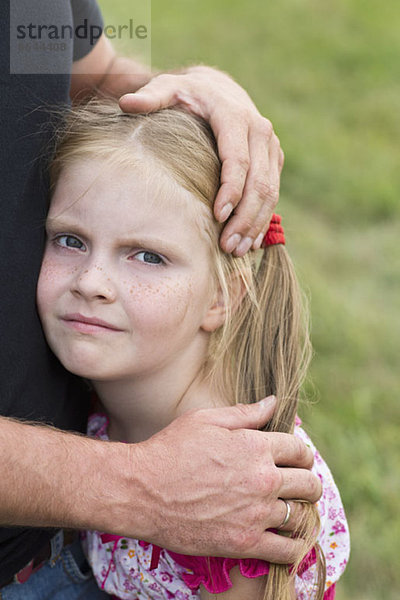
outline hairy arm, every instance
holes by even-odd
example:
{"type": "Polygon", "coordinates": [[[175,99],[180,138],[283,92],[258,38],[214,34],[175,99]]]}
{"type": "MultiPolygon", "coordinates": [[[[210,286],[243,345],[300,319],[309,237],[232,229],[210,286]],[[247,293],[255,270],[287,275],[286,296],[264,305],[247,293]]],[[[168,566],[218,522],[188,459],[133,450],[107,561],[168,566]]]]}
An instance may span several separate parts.
{"type": "Polygon", "coordinates": [[[151,80],[155,75],[139,62],[129,58],[117,55],[108,39],[103,34],[92,51],[84,57],[73,64],[71,79],[70,96],[73,101],[78,101],[96,93],[117,98],[128,92],[135,92],[151,80]]]}
{"type": "Polygon", "coordinates": [[[287,434],[267,434],[249,429],[259,427],[270,418],[273,405],[256,405],[197,411],[180,417],[169,426],[145,442],[138,444],[126,444],[98,441],[43,426],[26,424],[4,418],[0,419],[0,447],[5,448],[0,465],[0,520],[3,525],[47,526],[93,529],[145,540],[184,554],[260,557],[277,562],[294,562],[301,546],[297,541],[265,531],[269,527],[277,527],[283,520],[285,508],[279,497],[303,497],[315,502],[320,494],[319,480],[308,471],[312,461],[312,454],[302,442],[287,434]],[[246,458],[250,453],[258,457],[250,468],[246,458]],[[294,468],[279,468],[277,464],[289,466],[294,468]]]}
{"type": "Polygon", "coordinates": [[[119,474],[126,465],[127,461],[119,444],[108,444],[92,440],[78,434],[66,433],[50,427],[37,424],[30,424],[7,418],[0,418],[0,446],[3,450],[1,464],[0,521],[4,525],[71,527],[75,528],[96,526],[101,523],[107,510],[117,510],[109,503],[113,493],[113,485],[117,489],[123,485],[122,476],[114,477],[114,472],[119,474]],[[110,465],[110,469],[104,470],[104,464],[110,465]]]}

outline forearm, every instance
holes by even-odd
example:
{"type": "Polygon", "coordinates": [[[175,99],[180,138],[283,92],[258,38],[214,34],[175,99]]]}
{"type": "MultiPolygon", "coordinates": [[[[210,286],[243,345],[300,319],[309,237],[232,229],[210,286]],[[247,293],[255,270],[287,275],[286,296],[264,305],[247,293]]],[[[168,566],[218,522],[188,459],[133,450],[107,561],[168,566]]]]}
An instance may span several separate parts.
{"type": "Polygon", "coordinates": [[[207,67],[200,65],[196,65],[174,69],[167,71],[161,71],[151,70],[135,60],[124,56],[114,55],[106,72],[96,86],[96,92],[100,94],[119,98],[125,94],[135,92],[146,84],[155,77],[162,74],[167,75],[182,75],[195,72],[198,70],[207,72],[212,70],[217,71],[212,67],[207,67]]]}
{"type": "MultiPolygon", "coordinates": [[[[79,101],[95,94],[110,96],[118,99],[125,94],[135,92],[146,84],[161,72],[153,71],[135,59],[117,55],[110,42],[103,36],[89,55],[74,63],[72,73],[70,95],[73,100],[79,101]]],[[[215,71],[215,69],[199,65],[180,68],[169,71],[163,74],[180,75],[191,73],[204,72],[204,76],[208,77],[210,71],[215,71]]],[[[242,89],[241,94],[247,95],[242,89]]]]}
{"type": "Polygon", "coordinates": [[[132,502],[135,491],[135,463],[134,452],[123,444],[101,442],[41,425],[30,425],[10,419],[0,418],[0,445],[2,449],[0,501],[0,522],[4,525],[14,525],[44,527],[63,527],[97,529],[108,531],[127,529],[139,537],[149,532],[141,526],[142,516],[134,511],[130,511],[130,523],[122,523],[121,515],[127,512],[125,504],[128,496],[132,502]],[[125,473],[129,473],[129,495],[127,490],[128,485],[125,473]]]}
{"type": "Polygon", "coordinates": [[[108,39],[102,36],[92,51],[82,59],[74,63],[72,70],[70,93],[71,99],[79,102],[96,94],[118,98],[126,92],[134,92],[150,81],[153,75],[148,67],[133,59],[117,55],[108,39]]]}
{"type": "MultiPolygon", "coordinates": [[[[3,450],[0,465],[0,522],[4,525],[92,529],[147,541],[182,554],[208,556],[258,557],[275,562],[294,562],[303,548],[302,542],[265,531],[280,525],[286,511],[285,504],[280,498],[302,497],[311,502],[318,500],[321,491],[319,480],[310,473],[312,454],[301,441],[288,434],[264,434],[247,428],[258,428],[270,420],[275,402],[268,399],[264,403],[198,411],[180,416],[166,428],[144,442],[135,444],[100,441],[38,425],[31,425],[0,417],[0,446],[3,450]],[[249,464],[249,452],[254,458],[249,464]],[[288,465],[281,469],[276,464],[288,465]]],[[[291,520],[296,521],[295,510],[291,520]]]]}
{"type": "Polygon", "coordinates": [[[149,82],[156,74],[140,63],[133,59],[121,56],[115,55],[110,64],[108,69],[94,90],[101,95],[105,95],[119,98],[126,93],[134,92],[149,82]]]}

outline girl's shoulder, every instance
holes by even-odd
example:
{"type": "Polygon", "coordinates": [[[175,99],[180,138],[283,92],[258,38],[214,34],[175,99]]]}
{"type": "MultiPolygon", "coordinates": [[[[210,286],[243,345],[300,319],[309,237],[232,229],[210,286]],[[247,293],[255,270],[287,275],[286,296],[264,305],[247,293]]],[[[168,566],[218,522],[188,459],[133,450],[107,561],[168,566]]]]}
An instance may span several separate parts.
{"type": "Polygon", "coordinates": [[[348,525],[341,496],[330,469],[310,438],[302,427],[301,420],[297,418],[294,432],[312,451],[314,455],[314,464],[311,470],[320,478],[322,485],[322,495],[317,504],[320,517],[321,525],[318,541],[325,556],[327,578],[326,585],[327,591],[340,577],[346,568],[350,552],[350,538],[348,525]]]}

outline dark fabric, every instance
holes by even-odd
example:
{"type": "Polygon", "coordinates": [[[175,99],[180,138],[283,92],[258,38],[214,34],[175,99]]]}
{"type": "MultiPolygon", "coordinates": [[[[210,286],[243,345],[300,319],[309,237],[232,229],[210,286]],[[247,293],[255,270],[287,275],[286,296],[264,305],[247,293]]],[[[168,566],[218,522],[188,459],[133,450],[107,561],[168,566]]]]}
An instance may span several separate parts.
{"type": "MultiPolygon", "coordinates": [[[[0,0],[0,25],[1,29],[0,52],[0,169],[1,176],[0,201],[0,254],[1,258],[0,275],[1,302],[0,319],[0,415],[50,423],[62,429],[85,430],[88,405],[87,393],[81,383],[66,372],[51,353],[45,342],[35,308],[35,288],[40,265],[44,239],[44,224],[48,200],[48,188],[46,176],[42,172],[42,161],[38,159],[43,147],[50,145],[51,131],[42,127],[49,121],[45,106],[64,105],[68,102],[72,56],[80,58],[90,51],[92,46],[81,41],[74,50],[63,55],[66,62],[60,75],[10,75],[10,7],[9,0],[0,0]]],[[[0,586],[28,562],[53,534],[50,530],[2,528],[0,532],[0,586]]],[[[45,5],[47,22],[65,22],[71,24],[86,16],[101,22],[100,12],[95,0],[10,0],[23,10],[45,5]]],[[[49,63],[55,58],[50,51],[46,56],[49,63]]]]}
{"type": "Polygon", "coordinates": [[[75,61],[86,55],[94,47],[99,32],[99,28],[103,28],[103,22],[96,0],[71,0],[75,35],[74,42],[73,60],[75,61]],[[89,28],[92,27],[92,36],[89,28]],[[87,26],[85,30],[85,25],[87,26]]]}

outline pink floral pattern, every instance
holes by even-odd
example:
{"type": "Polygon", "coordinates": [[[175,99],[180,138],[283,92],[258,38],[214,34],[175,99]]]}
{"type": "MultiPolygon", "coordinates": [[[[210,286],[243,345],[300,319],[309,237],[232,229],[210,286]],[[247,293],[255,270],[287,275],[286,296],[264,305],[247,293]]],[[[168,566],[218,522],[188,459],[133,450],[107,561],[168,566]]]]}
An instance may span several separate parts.
{"type": "MultiPolygon", "coordinates": [[[[268,564],[263,561],[249,560],[213,559],[212,574],[208,568],[209,578],[204,570],[204,557],[188,557],[187,561],[161,548],[158,568],[150,570],[153,546],[143,541],[89,531],[83,534],[83,545],[99,586],[109,594],[122,600],[194,600],[200,597],[198,585],[202,582],[208,589],[215,581],[223,582],[224,589],[230,588],[229,570],[237,563],[244,576],[255,577],[268,572],[268,564]]],[[[335,584],[345,569],[349,555],[350,544],[348,528],[340,496],[330,471],[307,435],[301,427],[298,419],[294,433],[312,449],[315,458],[313,470],[321,479],[323,486],[323,495],[318,504],[321,518],[321,531],[319,537],[319,542],[326,558],[327,574],[325,600],[334,600],[335,584]]],[[[315,574],[314,559],[304,560],[296,577],[296,600],[307,600],[312,596],[315,574]]],[[[89,419],[88,434],[101,439],[108,439],[107,432],[108,421],[106,416],[96,414],[89,419]]],[[[221,592],[222,588],[209,591],[221,592]]]]}

